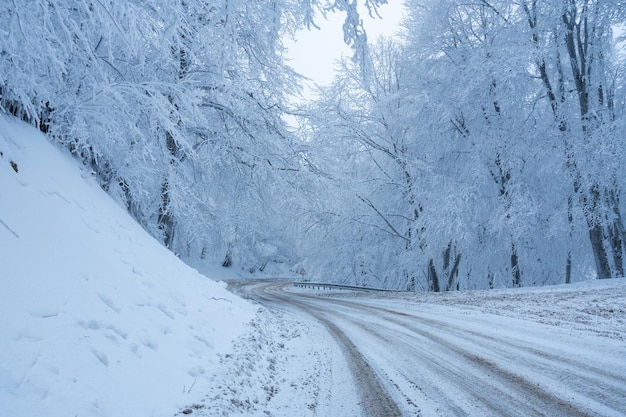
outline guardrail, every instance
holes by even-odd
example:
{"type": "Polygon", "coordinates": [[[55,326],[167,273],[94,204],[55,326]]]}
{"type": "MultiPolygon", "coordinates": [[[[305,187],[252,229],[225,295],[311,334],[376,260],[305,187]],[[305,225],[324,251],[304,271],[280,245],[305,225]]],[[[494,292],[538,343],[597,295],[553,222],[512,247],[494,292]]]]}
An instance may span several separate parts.
{"type": "Polygon", "coordinates": [[[366,287],[347,285],[328,283],[311,282],[301,281],[297,281],[292,283],[296,287],[302,288],[321,289],[340,289],[362,291],[367,291],[388,292],[397,291],[399,290],[384,289],[382,288],[366,287]]]}

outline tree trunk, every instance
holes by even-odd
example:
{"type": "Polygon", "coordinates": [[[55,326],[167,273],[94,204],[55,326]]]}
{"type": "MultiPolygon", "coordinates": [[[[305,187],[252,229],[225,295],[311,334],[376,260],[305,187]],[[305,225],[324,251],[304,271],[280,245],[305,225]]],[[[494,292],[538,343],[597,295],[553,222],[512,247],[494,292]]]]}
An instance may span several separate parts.
{"type": "Polygon", "coordinates": [[[521,274],[518,261],[518,257],[516,248],[515,243],[512,243],[510,260],[513,279],[512,283],[514,288],[521,287],[521,274]]]}
{"type": "Polygon", "coordinates": [[[613,212],[613,220],[609,227],[609,241],[612,252],[615,272],[615,276],[620,277],[624,277],[624,267],[623,263],[626,256],[626,230],[623,224],[619,207],[619,200],[614,191],[609,193],[608,202],[613,212]]]}
{"type": "Polygon", "coordinates": [[[589,227],[589,236],[593,251],[597,274],[597,279],[604,279],[611,278],[612,274],[604,244],[603,233],[602,228],[600,224],[596,224],[589,227]]]}
{"type": "Polygon", "coordinates": [[[224,262],[223,260],[222,266],[227,268],[231,266],[233,261],[232,258],[232,243],[229,243],[227,251],[225,255],[224,262]]]}
{"type": "Polygon", "coordinates": [[[455,253],[454,259],[452,263],[452,267],[450,268],[452,248],[454,248],[451,241],[448,246],[444,252],[444,273],[448,278],[447,282],[446,291],[454,290],[456,286],[458,289],[458,282],[455,286],[455,280],[458,275],[458,269],[460,264],[461,256],[459,253],[455,253]]]}
{"type": "Polygon", "coordinates": [[[571,251],[568,250],[566,261],[565,283],[570,285],[571,281],[571,274],[572,266],[571,255],[571,251]]]}
{"type": "Polygon", "coordinates": [[[428,269],[429,269],[428,277],[429,279],[430,288],[432,292],[440,292],[439,278],[432,257],[429,261],[428,269]]]}
{"type": "Polygon", "coordinates": [[[569,234],[569,238],[567,254],[566,260],[565,283],[567,284],[571,283],[572,258],[571,247],[571,243],[573,235],[573,197],[570,195],[568,198],[568,216],[569,234]]]}
{"type": "Polygon", "coordinates": [[[161,197],[161,204],[159,208],[159,212],[158,221],[159,227],[163,234],[163,241],[166,247],[171,250],[174,236],[174,221],[170,211],[170,201],[168,180],[164,179],[162,184],[161,197]]]}
{"type": "MultiPolygon", "coordinates": [[[[175,222],[171,207],[170,186],[168,178],[169,173],[165,172],[165,177],[162,183],[161,198],[161,205],[159,208],[159,216],[158,220],[160,229],[162,230],[164,243],[167,248],[171,250],[173,245],[175,222]]],[[[166,131],[165,137],[166,143],[166,147],[170,156],[169,160],[170,166],[174,166],[179,151],[179,147],[170,131],[166,131]]]]}

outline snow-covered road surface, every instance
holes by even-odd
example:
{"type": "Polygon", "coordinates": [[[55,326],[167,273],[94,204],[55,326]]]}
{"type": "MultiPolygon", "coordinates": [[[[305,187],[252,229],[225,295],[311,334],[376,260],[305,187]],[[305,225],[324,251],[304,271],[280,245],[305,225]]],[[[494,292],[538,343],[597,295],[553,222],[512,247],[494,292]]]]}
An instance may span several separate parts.
{"type": "MultiPolygon", "coordinates": [[[[617,319],[600,329],[592,322],[586,324],[563,321],[563,326],[542,322],[556,301],[529,313],[533,304],[527,300],[518,301],[525,312],[508,311],[495,314],[473,305],[479,297],[470,295],[435,299],[430,296],[393,294],[377,295],[335,291],[331,293],[296,289],[286,282],[250,281],[234,285],[235,291],[290,319],[297,318],[302,327],[323,327],[328,337],[323,340],[310,340],[305,343],[334,343],[340,352],[339,358],[322,357],[321,362],[335,362],[335,368],[328,366],[318,371],[317,379],[328,379],[340,369],[351,374],[334,380],[354,385],[353,395],[341,396],[320,392],[322,386],[331,391],[346,391],[346,386],[317,382],[315,406],[299,415],[334,415],[341,402],[343,415],[384,416],[626,416],[626,345],[621,328],[624,312],[624,286],[620,280],[615,288],[600,287],[595,294],[600,300],[612,294],[619,302],[601,308],[616,314],[617,319]]],[[[560,306],[575,310],[576,293],[568,290],[559,299],[574,300],[560,306]]],[[[271,415],[291,415],[282,412],[278,404],[265,404],[271,415]]],[[[554,292],[537,292],[533,300],[554,297],[554,292]]],[[[290,369],[285,369],[279,379],[288,382],[290,369]]],[[[291,363],[307,361],[307,357],[292,358],[291,363]]],[[[509,305],[493,298],[493,305],[509,305]]],[[[593,305],[593,287],[587,300],[593,305]]],[[[553,318],[563,315],[563,311],[554,311],[553,318]]],[[[529,294],[509,292],[508,296],[529,294]]],[[[496,296],[497,292],[478,292],[496,296]]]]}

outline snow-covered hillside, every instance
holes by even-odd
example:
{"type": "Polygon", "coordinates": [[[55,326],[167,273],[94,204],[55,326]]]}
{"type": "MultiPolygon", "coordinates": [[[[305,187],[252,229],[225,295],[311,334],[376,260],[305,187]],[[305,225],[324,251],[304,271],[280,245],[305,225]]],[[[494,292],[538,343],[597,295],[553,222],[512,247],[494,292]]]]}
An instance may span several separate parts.
{"type": "Polygon", "coordinates": [[[233,338],[241,334],[254,313],[254,307],[226,291],[222,283],[213,282],[181,262],[145,232],[129,215],[101,190],[95,180],[66,153],[56,148],[31,126],[0,115],[0,417],[133,416],[173,415],[180,407],[193,402],[205,392],[211,383],[211,368],[217,363],[218,354],[230,351],[233,338]]]}

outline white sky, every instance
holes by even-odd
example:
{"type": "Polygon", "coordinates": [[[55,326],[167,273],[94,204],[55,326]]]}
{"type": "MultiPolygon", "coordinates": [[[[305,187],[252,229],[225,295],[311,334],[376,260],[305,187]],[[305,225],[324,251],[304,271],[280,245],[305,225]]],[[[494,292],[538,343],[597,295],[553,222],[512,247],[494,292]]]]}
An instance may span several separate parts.
{"type": "MultiPolygon", "coordinates": [[[[298,72],[309,78],[314,82],[320,85],[328,84],[333,80],[335,69],[335,62],[343,55],[348,57],[352,55],[350,48],[343,43],[343,35],[342,26],[346,15],[339,13],[329,13],[326,21],[322,16],[318,16],[316,23],[321,29],[304,30],[297,33],[295,41],[289,40],[285,42],[288,49],[287,58],[289,59],[288,63],[298,72]]],[[[374,40],[380,35],[392,36],[397,30],[402,18],[403,8],[401,0],[389,0],[389,4],[384,5],[379,8],[379,13],[382,18],[371,19],[365,9],[360,11],[369,40],[374,40]]]]}

